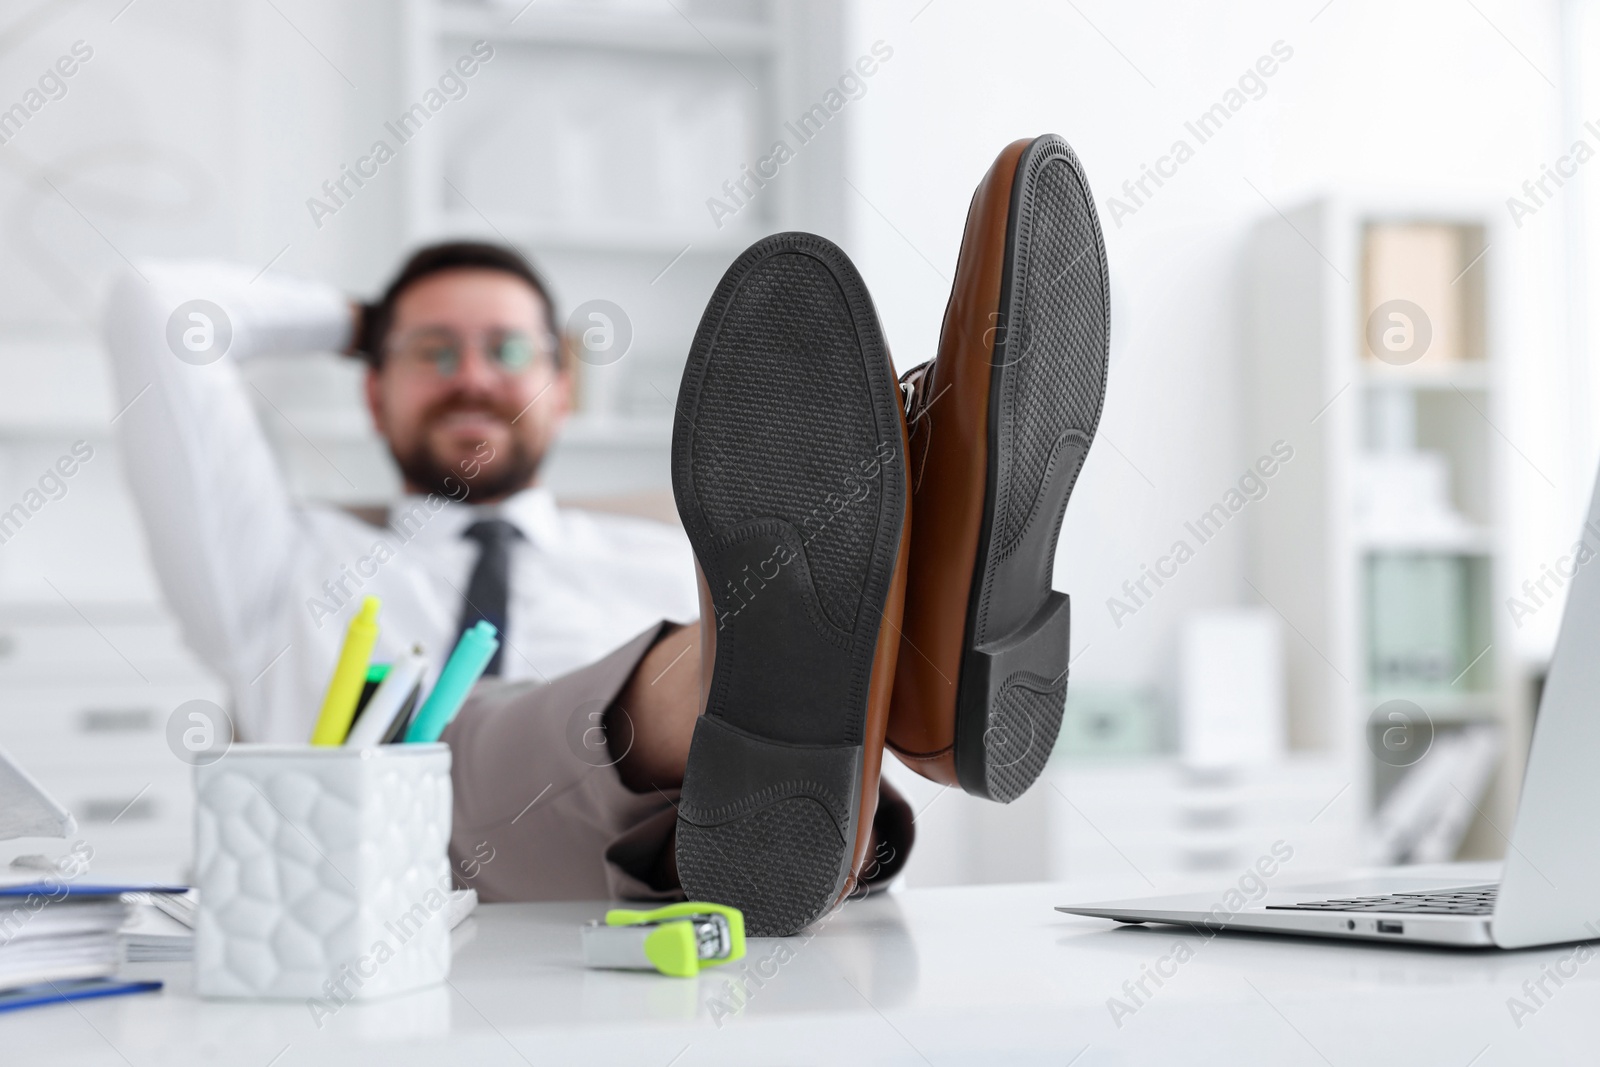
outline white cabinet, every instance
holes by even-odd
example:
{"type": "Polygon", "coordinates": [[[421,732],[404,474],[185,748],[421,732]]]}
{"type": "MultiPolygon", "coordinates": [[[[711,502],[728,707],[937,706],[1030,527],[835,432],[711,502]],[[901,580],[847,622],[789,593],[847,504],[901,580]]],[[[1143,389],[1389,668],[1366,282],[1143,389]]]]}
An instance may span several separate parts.
{"type": "Polygon", "coordinates": [[[90,872],[100,878],[181,881],[187,877],[192,845],[191,769],[168,745],[168,722],[181,704],[202,699],[226,708],[225,687],[205,674],[181,646],[174,625],[165,621],[78,622],[0,622],[0,745],[79,821],[78,836],[95,848],[90,872]],[[133,678],[135,668],[149,680],[133,678]]]}
{"type": "Polygon", "coordinates": [[[1293,851],[1283,871],[1294,878],[1360,864],[1365,808],[1343,761],[1318,754],[1297,754],[1272,764],[1221,771],[1195,771],[1171,757],[1088,760],[1054,759],[1028,793],[1009,805],[998,805],[922,779],[889,757],[883,771],[916,811],[917,839],[905,872],[905,884],[914,887],[984,883],[1097,880],[1106,876],[1141,876],[1157,889],[1233,883],[1276,845],[1293,851]]]}
{"type": "Polygon", "coordinates": [[[1094,764],[1054,763],[1039,787],[1048,803],[1047,846],[1051,879],[1086,879],[1109,872],[1141,874],[1159,888],[1167,878],[1205,874],[1229,883],[1278,846],[1280,861],[1286,845],[1296,874],[1351,866],[1359,862],[1360,802],[1340,761],[1314,756],[1293,756],[1283,762],[1224,771],[1191,769],[1173,760],[1094,764]]]}
{"type": "MultiPolygon", "coordinates": [[[[0,413],[0,512],[20,501],[63,456],[72,455],[74,442],[86,442],[93,454],[61,482],[48,484],[42,505],[0,530],[0,745],[77,818],[80,837],[94,847],[91,876],[109,879],[185,879],[192,845],[190,769],[166,745],[167,722],[179,704],[200,698],[226,708],[226,692],[185,647],[174,620],[159,605],[159,590],[107,422],[110,415],[107,367],[91,346],[64,340],[54,346],[11,339],[0,348],[0,373],[20,386],[0,413]],[[74,383],[73,396],[53,396],[48,384],[74,383]]],[[[33,841],[30,849],[49,852],[53,844],[33,841]]]]}

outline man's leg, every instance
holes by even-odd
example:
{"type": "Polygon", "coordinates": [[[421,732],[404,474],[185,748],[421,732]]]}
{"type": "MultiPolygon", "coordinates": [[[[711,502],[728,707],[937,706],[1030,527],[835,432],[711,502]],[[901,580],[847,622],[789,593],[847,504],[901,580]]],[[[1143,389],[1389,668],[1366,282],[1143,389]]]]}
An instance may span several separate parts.
{"type": "Polygon", "coordinates": [[[669,632],[648,651],[605,716],[606,740],[622,784],[635,793],[680,789],[696,720],[700,709],[700,626],[693,624],[669,632]]]}
{"type": "MultiPolygon", "coordinates": [[[[485,901],[553,899],[681,899],[674,853],[677,798],[700,705],[700,626],[662,623],[645,631],[596,663],[543,683],[481,683],[443,736],[453,749],[454,824],[449,855],[458,883],[476,888],[485,901]]],[[[860,880],[871,889],[885,884],[903,867],[913,836],[909,806],[885,784],[873,827],[874,841],[860,880]]]]}
{"type": "MultiPolygon", "coordinates": [[[[646,754],[643,736],[671,749],[672,725],[697,710],[697,662],[691,653],[663,676],[670,659],[663,650],[694,636],[697,628],[662,623],[649,628],[595,663],[545,682],[481,682],[440,739],[451,745],[454,806],[450,856],[458,882],[476,888],[484,901],[678,897],[676,882],[662,882],[658,854],[671,843],[675,788],[635,790],[624,784],[606,737],[612,718],[638,721],[641,736],[632,747],[646,754]],[[650,694],[628,718],[608,714],[637,679],[650,694]],[[681,670],[688,676],[688,697],[668,697],[683,683],[673,676],[681,670]],[[607,854],[623,838],[630,843],[621,862],[607,854]]],[[[643,755],[629,764],[641,769],[636,780],[672,777],[672,759],[652,760],[643,755]]],[[[678,755],[676,776],[681,779],[683,756],[678,755]]]]}

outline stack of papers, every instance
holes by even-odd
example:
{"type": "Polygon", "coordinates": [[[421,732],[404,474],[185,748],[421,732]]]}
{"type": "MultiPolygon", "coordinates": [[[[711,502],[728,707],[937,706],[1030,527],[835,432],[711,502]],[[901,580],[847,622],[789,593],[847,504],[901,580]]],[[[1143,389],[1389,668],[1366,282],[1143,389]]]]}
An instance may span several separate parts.
{"type": "MultiPolygon", "coordinates": [[[[120,931],[122,958],[128,963],[185,961],[193,959],[195,914],[198,904],[198,891],[191,889],[185,893],[153,894],[135,893],[128,894],[131,910],[120,931]]],[[[474,911],[478,902],[476,890],[468,889],[451,891],[447,916],[448,927],[453,930],[474,911]]]]}
{"type": "Polygon", "coordinates": [[[43,893],[62,891],[60,885],[40,888],[40,894],[14,894],[8,889],[0,900],[0,991],[41,983],[101,977],[111,974],[119,963],[118,931],[127,918],[127,907],[118,896],[66,896],[52,900],[43,893]]]}
{"type": "MultiPolygon", "coordinates": [[[[122,894],[133,889],[160,890],[164,887],[88,886],[72,882],[87,869],[75,845],[73,855],[51,860],[41,856],[21,857],[0,874],[0,1013],[55,1002],[160,990],[160,981],[124,982],[107,977],[119,966],[119,931],[129,912],[122,894]]],[[[71,815],[0,749],[0,842],[25,837],[66,837],[77,827],[71,815]]]]}
{"type": "Polygon", "coordinates": [[[128,918],[121,927],[120,936],[123,960],[130,963],[189,961],[193,958],[193,933],[191,928],[166,913],[156,901],[164,899],[159,895],[140,900],[145,894],[130,895],[131,905],[128,918]]]}
{"type": "Polygon", "coordinates": [[[188,929],[193,929],[196,924],[196,914],[198,903],[198,891],[191,889],[183,893],[145,895],[147,902],[188,929]]]}

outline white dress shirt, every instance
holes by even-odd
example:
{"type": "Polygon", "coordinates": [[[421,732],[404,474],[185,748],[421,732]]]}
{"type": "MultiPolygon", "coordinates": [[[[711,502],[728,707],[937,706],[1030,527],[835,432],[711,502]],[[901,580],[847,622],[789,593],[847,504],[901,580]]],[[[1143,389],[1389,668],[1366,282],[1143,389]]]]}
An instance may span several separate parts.
{"type": "Polygon", "coordinates": [[[366,594],[383,599],[375,660],[390,659],[420,641],[437,673],[455,638],[464,595],[479,547],[461,534],[473,520],[493,515],[511,521],[524,536],[514,541],[502,677],[546,680],[593,661],[659,619],[691,620],[699,612],[692,556],[682,532],[653,521],[560,509],[546,488],[529,488],[496,505],[470,506],[440,497],[409,496],[391,506],[390,527],[373,526],[338,508],[294,502],[255,414],[236,360],[287,352],[343,349],[351,326],[348,300],[331,286],[264,275],[222,263],[149,263],[117,285],[109,302],[104,328],[116,378],[119,436],[129,480],[147,532],[156,572],[192,649],[231,686],[237,733],[248,741],[307,741],[348,622],[366,594]],[[224,357],[200,366],[180,359],[168,345],[168,320],[179,306],[198,298],[222,307],[233,333],[224,357]]]}

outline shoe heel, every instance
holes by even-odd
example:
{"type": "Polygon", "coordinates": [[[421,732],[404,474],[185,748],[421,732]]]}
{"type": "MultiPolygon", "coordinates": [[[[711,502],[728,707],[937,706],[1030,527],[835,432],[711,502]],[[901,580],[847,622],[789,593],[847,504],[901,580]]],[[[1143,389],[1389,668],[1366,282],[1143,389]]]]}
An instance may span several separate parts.
{"type": "Polygon", "coordinates": [[[689,898],[731,905],[744,911],[747,930],[752,936],[786,936],[797,932],[824,915],[841,895],[850,872],[856,834],[854,813],[859,809],[862,753],[859,745],[825,746],[798,745],[762,740],[706,714],[696,723],[679,810],[676,849],[680,880],[689,898]]]}
{"type": "Polygon", "coordinates": [[[965,791],[1007,804],[1027,790],[1039,776],[1055,744],[1064,710],[1070,645],[1070,597],[1052,590],[1038,612],[1019,630],[1005,638],[970,650],[963,660],[955,755],[958,779],[965,791]]]}

